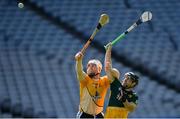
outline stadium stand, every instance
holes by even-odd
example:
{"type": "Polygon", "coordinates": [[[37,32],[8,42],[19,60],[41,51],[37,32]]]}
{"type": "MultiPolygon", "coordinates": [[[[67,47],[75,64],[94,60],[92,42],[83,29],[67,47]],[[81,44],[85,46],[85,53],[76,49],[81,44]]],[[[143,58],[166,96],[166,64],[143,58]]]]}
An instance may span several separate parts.
{"type": "MultiPolygon", "coordinates": [[[[92,1],[85,0],[81,1],[60,0],[53,0],[53,2],[48,0],[28,0],[25,4],[25,8],[21,9],[17,8],[17,2],[9,0],[2,0],[0,3],[0,89],[0,117],[4,118],[19,117],[75,117],[78,110],[79,96],[79,89],[74,67],[75,62],[74,57],[75,53],[79,51],[96,24],[99,15],[105,12],[110,15],[110,23],[97,35],[90,48],[88,48],[83,64],[86,64],[89,59],[94,58],[99,58],[103,63],[104,55],[104,51],[103,46],[122,32],[133,22],[142,11],[147,9],[153,12],[153,21],[149,24],[144,24],[130,34],[117,45],[113,49],[113,65],[120,70],[122,74],[128,71],[133,71],[139,74],[141,78],[140,83],[136,90],[139,96],[138,109],[129,116],[132,117],[180,117],[179,113],[180,109],[179,92],[180,67],[179,38],[177,30],[178,28],[178,20],[179,16],[173,12],[175,10],[178,14],[179,8],[179,4],[178,0],[171,0],[174,2],[150,0],[150,2],[130,0],[125,5],[123,1],[117,0],[111,3],[109,0],[101,1],[92,0],[92,1]],[[173,41],[177,42],[177,48],[173,47],[173,41]],[[161,2],[165,2],[165,6],[161,6],[161,2]],[[172,17],[174,22],[169,18],[172,17]],[[127,9],[127,4],[130,5],[127,9]],[[166,13],[161,12],[166,10],[166,13]]],[[[108,100],[107,98],[105,104],[107,106],[108,100]]]]}
{"type": "Polygon", "coordinates": [[[178,13],[179,9],[179,4],[178,0],[174,0],[170,3],[168,0],[162,1],[164,0],[159,1],[151,0],[148,2],[141,0],[138,3],[134,0],[130,0],[129,3],[132,8],[130,9],[125,6],[123,1],[117,1],[111,2],[107,0],[99,2],[95,0],[87,1],[89,0],[72,2],[72,1],[65,0],[53,2],[49,1],[42,1],[30,0],[34,3],[39,7],[41,7],[46,13],[51,14],[53,18],[57,18],[63,21],[65,21],[71,25],[75,26],[76,30],[83,32],[87,36],[89,35],[89,31],[92,30],[92,25],[96,23],[97,17],[102,13],[107,13],[110,17],[110,23],[102,31],[102,33],[97,36],[97,42],[102,46],[118,36],[121,33],[138,18],[137,16],[141,14],[142,11],[147,10],[152,11],[153,15],[153,20],[149,24],[145,24],[137,29],[127,36],[127,38],[115,47],[117,55],[124,56],[127,60],[123,62],[129,63],[143,71],[144,67],[151,77],[158,77],[159,81],[165,83],[171,87],[175,87],[179,89],[176,90],[180,90],[176,84],[179,83],[179,77],[174,73],[179,71],[179,63],[177,63],[177,59],[179,62],[179,55],[178,48],[179,44],[178,39],[171,37],[173,33],[178,31],[179,22],[176,22],[179,17],[174,13],[178,13]],[[168,81],[172,77],[177,81],[170,82],[168,81]],[[160,7],[161,3],[166,4],[160,7]],[[159,54],[163,55],[159,58],[159,54]],[[173,67],[173,70],[168,70],[172,68],[170,67],[173,67]],[[111,32],[108,30],[111,29],[111,32]],[[84,21],[83,23],[80,21],[84,21]],[[171,59],[168,57],[172,57],[171,59]],[[175,65],[176,67],[172,66],[175,65]]]}

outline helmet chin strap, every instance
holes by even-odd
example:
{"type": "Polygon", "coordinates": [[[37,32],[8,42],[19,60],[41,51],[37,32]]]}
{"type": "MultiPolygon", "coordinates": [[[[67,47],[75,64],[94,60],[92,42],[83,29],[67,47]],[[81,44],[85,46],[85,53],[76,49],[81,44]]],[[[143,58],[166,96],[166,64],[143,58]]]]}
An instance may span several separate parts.
{"type": "Polygon", "coordinates": [[[93,73],[91,73],[87,75],[91,78],[94,78],[96,76],[100,74],[101,73],[95,73],[97,74],[93,73]]]}

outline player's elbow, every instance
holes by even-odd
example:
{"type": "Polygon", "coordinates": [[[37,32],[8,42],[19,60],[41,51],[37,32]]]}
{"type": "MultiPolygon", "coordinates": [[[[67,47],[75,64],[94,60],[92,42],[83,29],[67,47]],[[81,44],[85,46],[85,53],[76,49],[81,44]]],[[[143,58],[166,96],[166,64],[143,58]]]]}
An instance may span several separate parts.
{"type": "Polygon", "coordinates": [[[130,112],[132,112],[136,109],[134,108],[130,107],[132,108],[128,108],[129,113],[130,112]]]}
{"type": "Polygon", "coordinates": [[[106,66],[105,67],[104,69],[107,74],[110,70],[110,68],[106,66]]]}
{"type": "Polygon", "coordinates": [[[136,108],[136,106],[134,105],[130,105],[132,106],[128,106],[128,108],[127,108],[129,112],[133,112],[136,108]]]}
{"type": "Polygon", "coordinates": [[[110,63],[106,62],[108,63],[105,63],[105,71],[106,73],[110,71],[111,70],[111,66],[110,63]]]}

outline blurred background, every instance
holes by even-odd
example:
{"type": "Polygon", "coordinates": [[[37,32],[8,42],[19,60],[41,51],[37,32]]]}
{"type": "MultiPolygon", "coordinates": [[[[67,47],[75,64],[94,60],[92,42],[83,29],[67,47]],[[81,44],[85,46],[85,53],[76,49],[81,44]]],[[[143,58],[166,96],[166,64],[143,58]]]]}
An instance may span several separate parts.
{"type": "MultiPolygon", "coordinates": [[[[140,77],[140,81],[139,86],[135,89],[139,97],[138,108],[128,116],[137,118],[142,117],[180,117],[180,26],[180,0],[24,0],[18,1],[14,0],[0,0],[0,118],[25,117],[75,117],[78,110],[79,100],[79,84],[76,77],[74,56],[83,46],[90,36],[97,23],[99,18],[102,13],[108,14],[110,18],[110,23],[105,26],[97,35],[90,46],[87,50],[83,61],[84,67],[90,58],[97,58],[103,62],[105,52],[104,45],[115,38],[123,32],[134,22],[139,18],[142,12],[147,10],[153,12],[153,21],[141,25],[130,33],[121,41],[113,47],[112,57],[113,66],[120,70],[122,79],[125,72],[130,71],[137,73],[140,77]],[[24,8],[18,8],[18,2],[24,3],[24,8]]],[[[108,103],[108,98],[106,98],[105,109],[108,103]]],[[[103,70],[102,75],[105,74],[103,70]]]]}

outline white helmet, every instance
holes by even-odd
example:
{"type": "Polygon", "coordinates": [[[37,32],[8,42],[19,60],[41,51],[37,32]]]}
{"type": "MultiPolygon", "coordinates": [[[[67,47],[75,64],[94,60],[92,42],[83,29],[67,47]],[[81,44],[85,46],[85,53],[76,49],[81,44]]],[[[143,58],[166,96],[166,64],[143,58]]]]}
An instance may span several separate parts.
{"type": "Polygon", "coordinates": [[[96,59],[91,59],[93,60],[89,60],[88,64],[93,63],[91,64],[96,64],[97,67],[101,69],[99,70],[102,70],[102,63],[100,61],[96,59]]]}

